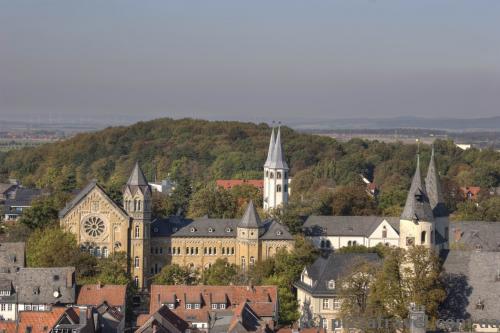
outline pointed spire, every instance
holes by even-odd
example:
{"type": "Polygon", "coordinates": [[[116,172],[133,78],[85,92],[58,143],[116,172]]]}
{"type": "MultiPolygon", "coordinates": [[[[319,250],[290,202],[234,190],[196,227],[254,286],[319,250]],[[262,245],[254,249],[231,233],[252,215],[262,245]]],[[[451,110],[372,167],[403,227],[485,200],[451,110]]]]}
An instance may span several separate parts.
{"type": "Polygon", "coordinates": [[[284,169],[288,170],[288,166],[284,158],[282,145],[281,142],[281,134],[280,125],[277,132],[276,139],[273,152],[272,155],[271,162],[268,167],[279,169],[284,169]]]}
{"type": "Polygon", "coordinates": [[[127,185],[138,186],[148,186],[148,183],[141,168],[140,167],[138,162],[136,162],[133,170],[127,182],[127,185]]]}
{"type": "Polygon", "coordinates": [[[431,157],[425,181],[426,190],[429,198],[429,201],[435,217],[441,217],[448,216],[448,211],[445,205],[442,193],[440,181],[435,162],[434,153],[434,145],[432,147],[431,157]]]}
{"type": "Polygon", "coordinates": [[[275,141],[274,124],[273,125],[273,126],[270,140],[266,162],[265,161],[264,167],[268,167],[270,165],[272,158],[273,150],[274,152],[275,141]]]}
{"type": "Polygon", "coordinates": [[[238,227],[245,228],[260,228],[261,224],[261,221],[256,209],[252,200],[251,199],[244,214],[239,224],[238,223],[238,227]]]}
{"type": "Polygon", "coordinates": [[[434,218],[425,187],[423,186],[420,169],[420,157],[417,153],[417,164],[415,173],[413,177],[411,185],[407,198],[405,206],[401,216],[402,219],[413,221],[413,220],[420,221],[425,221],[429,222],[434,220],[434,218]]]}

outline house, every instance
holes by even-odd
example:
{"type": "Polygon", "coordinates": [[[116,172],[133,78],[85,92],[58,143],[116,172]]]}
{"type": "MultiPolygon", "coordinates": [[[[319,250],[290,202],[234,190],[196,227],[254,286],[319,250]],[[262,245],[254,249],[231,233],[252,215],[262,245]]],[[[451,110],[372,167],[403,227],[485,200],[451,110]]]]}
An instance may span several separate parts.
{"type": "Polygon", "coordinates": [[[216,181],[216,185],[225,189],[228,190],[236,186],[247,185],[255,187],[260,190],[262,191],[264,187],[264,181],[261,179],[237,179],[227,180],[219,179],[217,180],[216,181]]]}
{"type": "Polygon", "coordinates": [[[17,189],[18,185],[11,183],[0,183],[0,204],[1,204],[7,199],[12,198],[14,194],[16,189],[17,189]]]}
{"type": "Polygon", "coordinates": [[[152,332],[161,327],[167,332],[183,332],[187,330],[203,332],[271,332],[278,319],[278,294],[276,286],[187,286],[177,285],[173,286],[157,285],[151,285],[150,311],[148,315],[141,315],[138,319],[139,329],[135,332],[152,332]]]}
{"type": "Polygon", "coordinates": [[[373,253],[349,253],[343,254],[331,253],[327,256],[321,256],[310,266],[304,269],[299,280],[294,285],[297,289],[297,299],[299,303],[301,313],[300,326],[305,327],[313,326],[318,324],[328,332],[334,332],[341,330],[336,320],[339,320],[339,313],[342,301],[340,291],[341,282],[355,272],[356,268],[365,263],[380,264],[381,260],[377,254],[373,253]]]}
{"type": "Polygon", "coordinates": [[[469,186],[465,187],[460,187],[460,190],[463,195],[465,199],[475,201],[477,201],[481,190],[481,187],[475,186],[469,186]]]}
{"type": "Polygon", "coordinates": [[[42,196],[42,191],[39,189],[24,188],[20,187],[15,190],[15,191],[11,196],[5,200],[4,207],[4,219],[7,221],[16,221],[22,214],[24,210],[31,207],[33,201],[38,198],[42,196]]]}
{"type": "Polygon", "coordinates": [[[480,320],[489,319],[497,319],[500,312],[500,252],[474,251],[467,251],[451,250],[447,255],[444,262],[444,280],[447,291],[447,297],[440,309],[440,318],[445,320],[458,318],[471,321],[474,332],[498,332],[498,325],[496,328],[489,325],[481,325],[480,320]]]}
{"type": "Polygon", "coordinates": [[[450,224],[450,248],[454,250],[463,250],[487,252],[500,252],[500,223],[496,222],[474,221],[457,221],[450,224]]]}
{"type": "Polygon", "coordinates": [[[85,284],[79,287],[76,305],[94,307],[97,313],[102,333],[108,333],[122,332],[125,327],[126,301],[127,293],[127,285],[122,285],[85,284]]]}

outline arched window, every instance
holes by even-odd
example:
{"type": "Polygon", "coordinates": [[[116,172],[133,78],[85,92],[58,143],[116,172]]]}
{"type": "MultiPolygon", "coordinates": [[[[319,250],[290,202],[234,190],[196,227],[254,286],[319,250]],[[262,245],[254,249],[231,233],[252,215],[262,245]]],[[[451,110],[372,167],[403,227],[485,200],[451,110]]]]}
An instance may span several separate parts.
{"type": "Polygon", "coordinates": [[[137,210],[140,211],[141,211],[141,202],[142,201],[138,200],[137,205],[137,210]]]}
{"type": "Polygon", "coordinates": [[[212,255],[212,247],[209,247],[208,250],[208,254],[211,255],[212,255]]]}
{"type": "Polygon", "coordinates": [[[352,242],[350,241],[348,241],[348,246],[352,246],[352,242]]]}
{"type": "Polygon", "coordinates": [[[109,255],[107,247],[103,247],[102,250],[102,255],[104,258],[108,258],[109,255]]]}
{"type": "Polygon", "coordinates": [[[249,262],[249,266],[252,267],[254,266],[255,262],[255,258],[252,256],[251,255],[249,262]]]}
{"type": "Polygon", "coordinates": [[[138,200],[134,199],[134,211],[138,210],[137,209],[137,201],[138,200]]]}
{"type": "Polygon", "coordinates": [[[140,236],[140,228],[137,224],[135,227],[135,238],[139,238],[140,236]]]}
{"type": "Polygon", "coordinates": [[[232,247],[231,250],[231,254],[234,255],[235,251],[234,252],[234,247],[232,247]]]}
{"type": "Polygon", "coordinates": [[[382,234],[382,238],[387,238],[387,230],[386,226],[383,226],[382,234]]]}
{"type": "Polygon", "coordinates": [[[274,177],[274,173],[272,172],[271,171],[269,175],[272,180],[274,177]]]}
{"type": "Polygon", "coordinates": [[[217,250],[214,246],[213,253],[215,256],[217,254],[217,250]]]}
{"type": "Polygon", "coordinates": [[[357,241],[353,241],[352,244],[354,246],[358,245],[357,244],[357,241]]]}
{"type": "Polygon", "coordinates": [[[325,246],[325,241],[323,240],[321,240],[320,244],[320,248],[324,248],[325,246]]]}
{"type": "Polygon", "coordinates": [[[222,247],[221,252],[222,255],[225,255],[225,249],[226,248],[222,247]]]}
{"type": "Polygon", "coordinates": [[[135,268],[139,268],[140,265],[139,258],[137,255],[134,259],[134,266],[135,268]]]}
{"type": "Polygon", "coordinates": [[[89,246],[88,250],[91,255],[94,255],[94,248],[91,246],[89,246]]]}
{"type": "Polygon", "coordinates": [[[139,285],[139,280],[138,276],[135,276],[134,279],[134,283],[135,287],[138,287],[139,285]]]}
{"type": "Polygon", "coordinates": [[[266,170],[265,175],[265,177],[268,177],[269,176],[269,172],[270,171],[266,170]]]}
{"type": "Polygon", "coordinates": [[[279,179],[281,179],[282,174],[280,173],[282,172],[277,172],[276,174],[276,178],[279,179]]]}
{"type": "Polygon", "coordinates": [[[281,188],[282,190],[281,185],[277,185],[276,187],[276,191],[279,192],[281,192],[281,188]]]}
{"type": "Polygon", "coordinates": [[[426,241],[426,231],[422,231],[421,236],[421,244],[424,244],[426,241]]]}
{"type": "Polygon", "coordinates": [[[198,255],[199,251],[197,246],[195,249],[195,254],[198,255]]]}
{"type": "Polygon", "coordinates": [[[325,244],[326,246],[326,248],[331,248],[331,244],[330,240],[326,240],[325,244]]]}
{"type": "Polygon", "coordinates": [[[95,255],[96,257],[100,257],[101,255],[101,249],[98,247],[96,247],[95,250],[95,255]]]}

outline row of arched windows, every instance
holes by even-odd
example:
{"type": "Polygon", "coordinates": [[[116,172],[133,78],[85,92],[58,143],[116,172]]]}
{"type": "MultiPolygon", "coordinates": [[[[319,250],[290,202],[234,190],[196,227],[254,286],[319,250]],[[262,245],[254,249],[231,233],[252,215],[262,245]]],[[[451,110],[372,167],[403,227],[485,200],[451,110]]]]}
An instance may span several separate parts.
{"type": "Polygon", "coordinates": [[[325,249],[329,249],[331,248],[331,244],[330,240],[321,240],[320,244],[320,248],[325,249]]]}
{"type": "MultiPolygon", "coordinates": [[[[268,177],[272,179],[274,178],[274,173],[272,172],[266,171],[266,177],[268,177]]],[[[276,174],[276,179],[282,179],[282,173],[279,171],[277,171],[276,174]]],[[[284,175],[284,179],[286,179],[288,178],[288,174],[285,170],[284,175]]]]}
{"type": "Polygon", "coordinates": [[[163,254],[163,248],[161,247],[151,247],[151,254],[163,254]]]}
{"type": "MultiPolygon", "coordinates": [[[[95,247],[91,246],[87,248],[85,249],[87,250],[88,250],[91,255],[98,257],[106,258],[109,256],[109,252],[107,247],[95,247]]],[[[82,250],[85,250],[83,247],[82,250]]]]}
{"type": "Polygon", "coordinates": [[[128,211],[134,211],[132,212],[138,211],[142,211],[143,207],[143,203],[141,200],[135,199],[133,200],[126,200],[125,203],[125,209],[128,211]]]}
{"type": "MultiPolygon", "coordinates": [[[[186,247],[185,250],[184,254],[187,255],[196,255],[200,254],[200,250],[199,247],[186,247]]],[[[218,251],[216,247],[204,247],[203,250],[203,254],[206,255],[217,255],[218,251]]],[[[234,255],[235,253],[235,248],[233,247],[222,247],[221,250],[221,254],[224,255],[234,255]]],[[[168,247],[167,250],[168,254],[175,255],[181,255],[181,248],[179,247],[168,247]]],[[[159,248],[159,252],[161,255],[162,251],[162,248],[159,248]]],[[[153,247],[152,249],[151,248],[153,254],[153,247]]]]}

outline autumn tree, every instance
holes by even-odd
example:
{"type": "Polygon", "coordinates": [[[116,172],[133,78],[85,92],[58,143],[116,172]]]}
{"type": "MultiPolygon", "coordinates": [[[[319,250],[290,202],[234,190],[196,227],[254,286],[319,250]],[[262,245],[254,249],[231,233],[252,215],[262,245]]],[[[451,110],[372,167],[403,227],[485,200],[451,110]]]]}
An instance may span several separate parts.
{"type": "Polygon", "coordinates": [[[195,279],[190,271],[187,267],[183,267],[176,264],[168,265],[163,267],[160,273],[155,276],[154,281],[156,284],[171,285],[189,285],[194,283],[195,279]]]}
{"type": "Polygon", "coordinates": [[[203,283],[209,285],[226,285],[237,284],[242,278],[240,275],[239,269],[236,265],[228,263],[227,259],[223,259],[219,258],[208,268],[203,271],[202,278],[203,283]]]}

